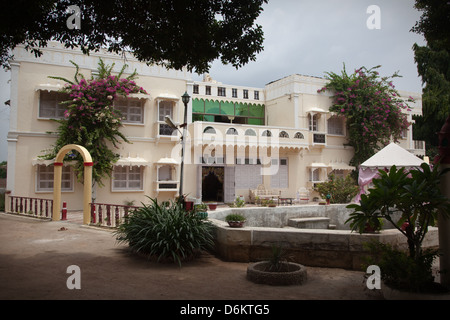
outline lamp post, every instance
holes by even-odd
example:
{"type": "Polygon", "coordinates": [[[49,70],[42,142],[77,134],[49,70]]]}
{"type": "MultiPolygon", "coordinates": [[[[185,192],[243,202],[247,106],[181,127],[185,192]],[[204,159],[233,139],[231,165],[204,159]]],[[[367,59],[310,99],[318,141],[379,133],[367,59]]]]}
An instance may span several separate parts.
{"type": "Polygon", "coordinates": [[[186,91],[182,96],[182,101],[184,105],[184,123],[179,126],[176,126],[168,115],[167,117],[166,115],[165,120],[166,124],[170,126],[171,128],[176,129],[179,131],[178,127],[182,127],[183,129],[181,140],[182,144],[181,157],[180,176],[179,195],[179,201],[184,205],[185,200],[183,194],[183,184],[184,162],[185,141],[187,122],[187,106],[189,102],[190,98],[190,97],[186,91]]]}

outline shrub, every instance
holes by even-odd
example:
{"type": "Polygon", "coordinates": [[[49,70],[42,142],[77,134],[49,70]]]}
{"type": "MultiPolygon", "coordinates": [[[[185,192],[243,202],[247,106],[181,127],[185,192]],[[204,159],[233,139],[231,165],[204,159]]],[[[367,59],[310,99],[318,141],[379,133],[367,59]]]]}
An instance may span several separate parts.
{"type": "Polygon", "coordinates": [[[376,242],[366,244],[372,256],[367,259],[368,264],[374,264],[380,267],[382,280],[388,285],[394,288],[401,290],[417,292],[429,292],[433,289],[437,291],[437,287],[433,286],[434,278],[432,275],[432,265],[433,261],[437,256],[437,251],[426,249],[418,259],[414,259],[406,252],[394,248],[390,245],[376,242]]]}
{"type": "Polygon", "coordinates": [[[355,182],[353,178],[348,174],[345,178],[335,177],[332,173],[329,177],[329,181],[318,184],[315,189],[321,196],[324,200],[329,194],[331,196],[330,203],[349,203],[352,199],[356,195],[358,191],[358,187],[355,182]]]}
{"type": "Polygon", "coordinates": [[[152,199],[151,203],[140,208],[130,215],[125,218],[124,223],[120,225],[116,233],[118,242],[127,242],[133,251],[145,254],[150,257],[157,257],[157,262],[164,261],[172,261],[178,263],[181,267],[181,262],[192,258],[202,250],[211,249],[214,243],[213,238],[213,225],[209,222],[203,220],[194,212],[186,212],[180,203],[174,202],[167,206],[160,206],[156,199],[152,199]]]}
{"type": "Polygon", "coordinates": [[[226,216],[225,219],[226,222],[233,221],[245,221],[245,217],[239,214],[230,214],[226,216]]]}

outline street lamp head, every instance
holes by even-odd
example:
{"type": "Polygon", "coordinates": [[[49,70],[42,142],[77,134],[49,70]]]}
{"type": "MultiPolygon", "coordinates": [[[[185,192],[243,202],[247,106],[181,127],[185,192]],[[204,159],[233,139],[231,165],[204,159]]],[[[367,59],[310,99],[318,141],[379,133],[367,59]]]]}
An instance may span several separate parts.
{"type": "Polygon", "coordinates": [[[182,100],[184,104],[187,104],[189,102],[190,98],[189,94],[186,92],[182,95],[182,100]]]}
{"type": "Polygon", "coordinates": [[[173,129],[177,129],[177,127],[173,122],[170,116],[166,115],[165,118],[165,123],[171,127],[173,129]]]}

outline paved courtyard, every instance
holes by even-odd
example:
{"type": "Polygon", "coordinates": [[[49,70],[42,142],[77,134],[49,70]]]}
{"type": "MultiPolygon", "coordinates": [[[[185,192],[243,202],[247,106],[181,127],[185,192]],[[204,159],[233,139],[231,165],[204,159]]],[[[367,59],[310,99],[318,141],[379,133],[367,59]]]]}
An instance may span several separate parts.
{"type": "Polygon", "coordinates": [[[177,265],[152,263],[141,257],[131,254],[125,244],[118,244],[112,231],[83,226],[72,219],[58,222],[46,221],[0,213],[0,299],[41,299],[45,300],[64,299],[90,299],[185,300],[315,300],[319,299],[332,300],[369,300],[382,298],[380,291],[366,289],[363,272],[329,268],[307,267],[308,279],[305,284],[298,286],[277,287],[255,284],[246,279],[247,263],[225,262],[205,252],[199,259],[186,263],[180,269],[177,265]],[[67,282],[72,273],[67,273],[67,268],[73,264],[80,268],[80,279],[81,289],[68,289],[67,282]]]}

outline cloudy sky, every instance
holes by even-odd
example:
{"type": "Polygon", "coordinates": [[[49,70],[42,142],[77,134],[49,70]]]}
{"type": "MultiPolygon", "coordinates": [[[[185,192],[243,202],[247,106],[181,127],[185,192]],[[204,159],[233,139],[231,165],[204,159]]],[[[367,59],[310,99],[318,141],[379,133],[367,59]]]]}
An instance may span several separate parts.
{"type": "MultiPolygon", "coordinates": [[[[292,74],[298,74],[322,77],[328,72],[341,72],[344,62],[349,73],[362,66],[369,68],[378,65],[383,66],[379,71],[382,76],[389,76],[398,71],[402,77],[394,80],[397,89],[416,92],[421,92],[421,81],[417,74],[412,48],[414,43],[423,44],[423,37],[409,31],[420,17],[420,12],[414,9],[414,0],[272,0],[264,6],[264,10],[256,22],[262,26],[265,34],[264,51],[257,55],[257,60],[238,70],[230,66],[224,66],[219,62],[213,63],[210,73],[212,78],[222,83],[242,86],[261,87],[270,82],[292,74]],[[380,9],[379,20],[375,19],[374,12],[366,13],[370,5],[376,5],[380,9]],[[380,29],[369,29],[367,25],[368,19],[371,25],[379,22],[380,29]]],[[[7,146],[6,139],[9,117],[9,108],[4,106],[4,101],[9,100],[9,75],[0,70],[0,161],[7,160],[7,146]]],[[[203,78],[199,75],[193,75],[194,80],[203,78]]]]}
{"type": "Polygon", "coordinates": [[[270,82],[292,74],[298,74],[322,77],[329,71],[340,73],[345,62],[347,71],[351,72],[363,65],[368,68],[381,65],[380,73],[386,77],[397,71],[404,77],[395,79],[397,89],[417,92],[421,92],[421,81],[418,77],[412,49],[414,43],[423,44],[423,37],[409,31],[422,14],[414,8],[414,0],[269,0],[257,21],[263,28],[265,35],[264,51],[257,56],[257,60],[238,70],[230,66],[224,66],[219,62],[214,63],[210,71],[212,78],[220,82],[237,85],[261,87],[270,82]],[[370,5],[377,5],[380,10],[380,29],[368,29],[367,20],[372,21],[372,11],[368,15],[367,10],[370,5]]]}

